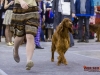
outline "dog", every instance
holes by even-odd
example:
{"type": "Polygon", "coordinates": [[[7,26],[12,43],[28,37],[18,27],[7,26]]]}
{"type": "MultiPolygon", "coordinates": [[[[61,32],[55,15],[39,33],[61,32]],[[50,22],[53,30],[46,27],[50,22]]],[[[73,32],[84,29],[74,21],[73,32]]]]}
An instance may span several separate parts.
{"type": "Polygon", "coordinates": [[[96,42],[100,42],[100,25],[96,24],[90,24],[89,27],[90,32],[92,32],[96,33],[97,38],[96,42]]]}
{"type": "Polygon", "coordinates": [[[66,18],[65,17],[59,25],[58,25],[56,30],[52,36],[52,40],[51,51],[51,55],[52,53],[51,57],[51,61],[54,62],[54,53],[55,51],[59,54],[58,59],[57,65],[60,65],[62,63],[66,65],[69,63],[67,62],[65,56],[64,55],[70,46],[70,40],[69,33],[73,33],[72,27],[72,23],[70,19],[66,18]]]}

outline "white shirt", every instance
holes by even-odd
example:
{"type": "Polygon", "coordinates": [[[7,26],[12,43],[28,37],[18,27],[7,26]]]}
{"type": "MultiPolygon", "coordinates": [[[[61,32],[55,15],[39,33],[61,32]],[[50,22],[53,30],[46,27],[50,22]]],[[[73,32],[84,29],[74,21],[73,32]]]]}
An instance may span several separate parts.
{"type": "Polygon", "coordinates": [[[58,8],[58,12],[62,12],[61,4],[61,0],[59,0],[58,8]]]}
{"type": "Polygon", "coordinates": [[[59,0],[58,8],[58,12],[60,12],[64,15],[70,15],[70,10],[71,12],[70,6],[70,2],[64,2],[64,0],[59,0]]]}

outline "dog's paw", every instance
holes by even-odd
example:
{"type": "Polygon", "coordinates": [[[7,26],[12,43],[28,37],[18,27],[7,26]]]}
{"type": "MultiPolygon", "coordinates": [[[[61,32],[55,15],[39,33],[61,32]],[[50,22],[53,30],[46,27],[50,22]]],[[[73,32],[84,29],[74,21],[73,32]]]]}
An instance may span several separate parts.
{"type": "Polygon", "coordinates": [[[51,59],[51,62],[54,62],[54,59],[51,59]]]}
{"type": "Polygon", "coordinates": [[[61,62],[62,61],[58,60],[57,65],[60,66],[61,62]]]}
{"type": "Polygon", "coordinates": [[[96,42],[100,42],[99,40],[94,41],[96,42]]]}
{"type": "Polygon", "coordinates": [[[67,64],[69,63],[65,62],[62,64],[69,65],[67,64]]]}
{"type": "Polygon", "coordinates": [[[57,66],[60,66],[61,63],[57,63],[57,66]]]}
{"type": "Polygon", "coordinates": [[[67,63],[66,59],[62,61],[64,65],[68,65],[68,61],[67,63]]]}

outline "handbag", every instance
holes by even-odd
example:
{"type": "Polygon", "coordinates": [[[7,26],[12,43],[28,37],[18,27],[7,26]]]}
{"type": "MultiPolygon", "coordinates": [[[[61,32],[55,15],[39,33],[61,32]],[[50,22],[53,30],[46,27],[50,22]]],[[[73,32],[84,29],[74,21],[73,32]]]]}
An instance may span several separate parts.
{"type": "Polygon", "coordinates": [[[62,13],[61,11],[62,15],[70,15],[71,13],[70,2],[65,2],[62,0],[61,1],[61,5],[62,13]]]}

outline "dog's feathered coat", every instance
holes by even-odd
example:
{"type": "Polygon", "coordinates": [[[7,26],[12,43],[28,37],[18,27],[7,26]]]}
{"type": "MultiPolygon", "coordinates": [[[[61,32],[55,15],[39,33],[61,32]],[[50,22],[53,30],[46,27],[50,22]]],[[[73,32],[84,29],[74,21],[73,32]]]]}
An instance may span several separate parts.
{"type": "Polygon", "coordinates": [[[69,31],[70,32],[72,33],[73,32],[72,27],[72,21],[71,23],[70,19],[67,18],[63,19],[63,21],[58,25],[57,29],[54,33],[52,37],[52,44],[51,49],[52,55],[51,60],[53,63],[54,59],[54,53],[56,50],[59,55],[58,59],[58,63],[56,64],[60,65],[62,63],[67,65],[67,62],[64,56],[64,55],[68,49],[70,45],[69,31]]]}

